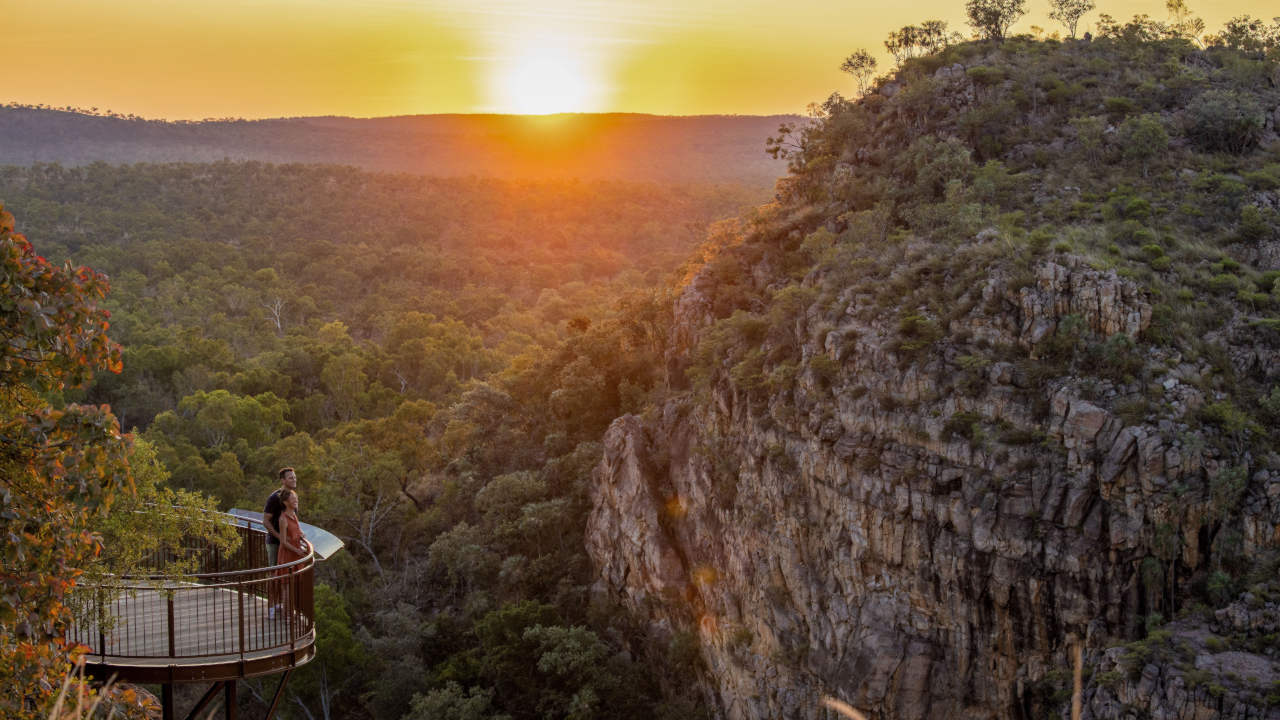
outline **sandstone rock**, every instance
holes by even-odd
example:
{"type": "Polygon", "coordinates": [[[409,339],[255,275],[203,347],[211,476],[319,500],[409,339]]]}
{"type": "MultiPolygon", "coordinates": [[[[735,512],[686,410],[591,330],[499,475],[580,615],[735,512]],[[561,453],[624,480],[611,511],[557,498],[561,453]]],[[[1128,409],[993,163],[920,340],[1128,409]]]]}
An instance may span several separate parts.
{"type": "MultiPolygon", "coordinates": [[[[1140,601],[1140,561],[1152,553],[1154,527],[1167,523],[1182,533],[1182,572],[1205,562],[1199,529],[1209,521],[1198,494],[1219,466],[1239,459],[1222,456],[1177,414],[1126,427],[1115,404],[1147,389],[1097,378],[1032,378],[1019,364],[993,361],[976,393],[944,395],[959,348],[942,348],[939,360],[903,366],[887,345],[897,337],[892,320],[868,319],[851,290],[839,296],[849,308],[821,338],[795,327],[804,359],[825,353],[840,369],[821,394],[804,377],[793,392],[754,406],[726,381],[713,388],[707,403],[677,393],[659,413],[618,419],[610,428],[594,478],[586,544],[596,568],[595,595],[621,605],[647,625],[653,643],[681,630],[697,632],[709,673],[698,680],[717,719],[827,718],[814,698],[834,694],[875,716],[928,720],[1017,718],[1028,690],[1062,665],[1065,636],[1084,637],[1100,674],[1118,669],[1123,648],[1102,649],[1108,638],[1133,638],[1149,608],[1140,601]],[[732,493],[723,492],[697,448],[711,446],[736,459],[732,493]],[[944,428],[961,412],[978,419],[970,437],[945,437],[944,428]],[[739,625],[753,629],[750,652],[732,649],[726,633],[739,625]],[[1191,491],[1177,508],[1168,503],[1176,482],[1191,491]]],[[[981,287],[982,303],[951,325],[998,345],[1043,343],[1069,314],[1096,335],[1140,334],[1150,321],[1150,307],[1135,283],[1067,260],[1042,264],[1032,285],[1012,293],[1005,278],[993,277],[981,287]]],[[[1085,717],[1112,720],[1134,716],[1189,719],[1234,712],[1164,663],[1110,688],[1090,686],[1085,717]]],[[[1241,521],[1246,549],[1271,546],[1280,515],[1280,477],[1256,477],[1241,521]]],[[[1167,401],[1181,414],[1198,408],[1210,369],[1170,354],[1159,359],[1167,401]]],[[[696,277],[678,301],[672,345],[692,349],[710,319],[707,282],[696,277]]],[[[1215,621],[1257,633],[1276,621],[1262,609],[1241,605],[1215,621]]],[[[1242,718],[1252,711],[1244,694],[1231,694],[1242,718]]]]}

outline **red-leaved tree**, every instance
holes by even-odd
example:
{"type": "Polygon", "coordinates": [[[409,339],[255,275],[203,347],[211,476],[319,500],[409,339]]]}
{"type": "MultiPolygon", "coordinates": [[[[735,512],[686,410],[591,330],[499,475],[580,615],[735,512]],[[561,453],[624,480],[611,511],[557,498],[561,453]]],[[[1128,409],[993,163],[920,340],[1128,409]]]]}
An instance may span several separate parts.
{"type": "Polygon", "coordinates": [[[109,509],[117,492],[131,492],[133,482],[127,461],[128,445],[108,407],[57,404],[60,390],[85,384],[96,370],[120,372],[121,348],[108,339],[108,312],[97,305],[109,288],[105,277],[86,268],[53,265],[36,253],[25,237],[14,232],[14,217],[0,206],[0,527],[4,531],[0,547],[0,718],[43,718],[73,664],[77,651],[62,639],[69,616],[67,596],[81,570],[100,552],[99,540],[88,528],[109,509]]]}

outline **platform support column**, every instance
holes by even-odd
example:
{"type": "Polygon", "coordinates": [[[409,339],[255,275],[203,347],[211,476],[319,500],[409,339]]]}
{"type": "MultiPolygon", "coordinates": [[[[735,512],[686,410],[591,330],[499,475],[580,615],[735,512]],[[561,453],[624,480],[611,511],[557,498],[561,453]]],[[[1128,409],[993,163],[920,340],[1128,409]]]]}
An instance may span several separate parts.
{"type": "Polygon", "coordinates": [[[163,720],[176,720],[174,708],[174,696],[172,683],[163,683],[161,693],[162,715],[163,720]]]}

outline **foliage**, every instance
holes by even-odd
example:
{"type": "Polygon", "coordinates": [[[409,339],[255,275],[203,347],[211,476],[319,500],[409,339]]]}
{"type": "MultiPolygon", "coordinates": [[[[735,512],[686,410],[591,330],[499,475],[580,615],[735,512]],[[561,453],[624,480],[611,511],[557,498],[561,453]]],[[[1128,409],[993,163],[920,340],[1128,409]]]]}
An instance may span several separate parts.
{"type": "Polygon", "coordinates": [[[118,494],[109,514],[96,522],[92,528],[100,538],[102,553],[84,568],[87,577],[94,581],[103,581],[106,575],[162,574],[169,578],[191,574],[198,570],[201,552],[194,547],[213,547],[226,556],[238,548],[239,538],[233,526],[211,519],[217,508],[213,498],[167,486],[169,474],[159,461],[155,447],[143,439],[135,438],[129,448],[128,460],[134,482],[134,492],[118,494]],[[154,557],[166,557],[164,567],[156,567],[153,562],[154,557]],[[192,543],[195,538],[205,542],[192,543]]]}
{"type": "Polygon", "coordinates": [[[1273,19],[1272,25],[1268,25],[1262,20],[1243,15],[1231,19],[1221,31],[1207,40],[1209,45],[1222,47],[1256,56],[1266,56],[1280,51],[1280,19],[1273,19]]]}
{"type": "Polygon", "coordinates": [[[1071,39],[1075,38],[1079,21],[1084,15],[1094,9],[1095,5],[1093,0],[1050,0],[1051,11],[1049,15],[1050,19],[1060,22],[1068,32],[1071,39]]]}
{"type": "Polygon", "coordinates": [[[1254,100],[1238,92],[1225,89],[1210,89],[1198,96],[1187,108],[1185,122],[1187,135],[1197,146],[1206,151],[1229,152],[1239,154],[1247,152],[1258,145],[1265,125],[1262,110],[1254,100]]]}
{"type": "Polygon", "coordinates": [[[842,63],[839,69],[850,74],[857,80],[859,96],[865,95],[868,89],[868,84],[876,69],[878,62],[866,49],[859,49],[846,58],[842,63]]]}
{"type": "Polygon", "coordinates": [[[966,11],[969,24],[987,40],[1003,41],[1011,26],[1026,13],[1025,0],[966,0],[966,11]]]}
{"type": "MultiPolygon", "coordinates": [[[[111,271],[113,337],[124,341],[123,371],[61,393],[119,406],[145,439],[136,444],[140,497],[175,498],[184,490],[211,493],[221,506],[259,507],[282,464],[298,468],[303,518],[342,535],[350,551],[323,565],[316,620],[331,639],[293,685],[293,706],[321,717],[400,716],[414,697],[443,689],[476,643],[471,628],[497,605],[537,599],[558,611],[544,626],[597,630],[615,619],[590,624],[586,602],[589,568],[581,541],[591,468],[598,459],[600,436],[613,417],[638,410],[667,374],[663,356],[671,323],[670,292],[647,286],[675,268],[712,218],[736,209],[751,194],[732,188],[672,188],[612,183],[516,183],[381,176],[338,168],[219,163],[200,166],[0,168],[0,192],[31,209],[26,225],[49,235],[54,254],[82,258],[111,271]],[[540,489],[531,495],[504,497],[516,477],[540,489]]],[[[542,702],[597,710],[605,700],[625,717],[649,717],[662,702],[700,704],[689,692],[659,694],[656,678],[668,671],[660,651],[644,661],[606,664],[624,683],[549,684],[519,697],[491,676],[474,676],[462,686],[492,696],[489,714],[517,716],[542,702]]],[[[105,524],[98,529],[113,536],[133,529],[105,524]]]]}
{"type": "Polygon", "coordinates": [[[1167,149],[1169,137],[1159,117],[1153,114],[1146,114],[1129,118],[1121,126],[1119,132],[1124,156],[1141,164],[1143,176],[1147,177],[1151,159],[1160,155],[1167,149]]]}
{"type": "Polygon", "coordinates": [[[414,695],[411,711],[403,716],[402,720],[509,720],[511,716],[503,714],[494,714],[490,712],[493,699],[493,691],[474,686],[465,692],[456,682],[449,681],[444,687],[425,694],[414,695]]]}
{"type": "Polygon", "coordinates": [[[5,572],[0,575],[0,682],[7,690],[0,698],[0,715],[15,718],[41,718],[71,667],[77,652],[61,638],[69,616],[69,594],[82,570],[93,561],[101,545],[90,529],[111,510],[117,495],[130,493],[133,482],[127,459],[128,446],[108,408],[76,405],[55,408],[44,393],[82,384],[97,370],[119,371],[121,350],[107,338],[107,313],[96,304],[107,292],[106,278],[85,268],[56,267],[37,254],[25,237],[14,232],[14,217],[0,207],[0,376],[4,380],[0,400],[0,497],[5,541],[0,556],[5,572]]]}
{"type": "Polygon", "coordinates": [[[950,40],[945,22],[937,20],[929,20],[918,25],[908,25],[890,33],[884,43],[885,47],[900,65],[910,58],[937,53],[946,47],[950,40]]]}

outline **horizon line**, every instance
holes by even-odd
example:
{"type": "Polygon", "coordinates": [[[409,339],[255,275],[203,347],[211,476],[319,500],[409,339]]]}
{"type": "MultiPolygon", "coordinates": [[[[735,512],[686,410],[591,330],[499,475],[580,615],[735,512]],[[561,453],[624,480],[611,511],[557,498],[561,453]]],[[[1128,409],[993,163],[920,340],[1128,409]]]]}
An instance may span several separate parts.
{"type": "Polygon", "coordinates": [[[631,111],[571,111],[548,113],[452,112],[362,116],[331,114],[251,117],[207,117],[198,119],[178,118],[146,117],[128,113],[120,113],[112,110],[66,106],[58,107],[45,104],[27,104],[15,101],[0,104],[0,110],[30,110],[105,119],[167,123],[196,124],[200,123],[267,122],[310,120],[387,120],[429,118],[542,119],[624,117],[674,119],[803,117],[802,113],[731,113],[671,114],[631,111]]]}

